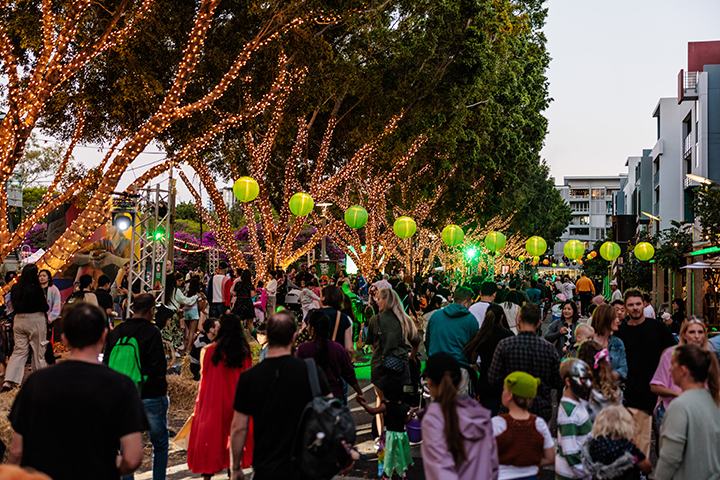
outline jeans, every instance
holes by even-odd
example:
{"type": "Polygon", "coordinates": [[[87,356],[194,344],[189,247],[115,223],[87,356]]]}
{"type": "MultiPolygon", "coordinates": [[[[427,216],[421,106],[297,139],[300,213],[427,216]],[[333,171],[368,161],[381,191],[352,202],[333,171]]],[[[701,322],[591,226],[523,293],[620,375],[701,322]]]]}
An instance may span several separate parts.
{"type": "Polygon", "coordinates": [[[211,303],[210,308],[210,317],[213,318],[219,319],[226,310],[226,307],[224,303],[220,302],[221,303],[211,303]]]}
{"type": "MultiPolygon", "coordinates": [[[[168,461],[169,431],[167,425],[167,416],[169,405],[169,396],[142,400],[150,427],[149,434],[153,449],[153,480],[165,480],[168,461]]],[[[133,474],[122,478],[125,480],[129,480],[134,478],[133,474]]]]}
{"type": "Polygon", "coordinates": [[[663,403],[661,402],[657,409],[655,413],[657,422],[657,427],[659,432],[666,412],[666,410],[663,403]]]}

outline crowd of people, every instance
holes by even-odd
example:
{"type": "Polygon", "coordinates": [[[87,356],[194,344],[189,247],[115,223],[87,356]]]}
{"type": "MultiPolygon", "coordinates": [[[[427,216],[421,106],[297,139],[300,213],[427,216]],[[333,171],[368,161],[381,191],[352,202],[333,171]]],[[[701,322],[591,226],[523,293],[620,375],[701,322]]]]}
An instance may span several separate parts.
{"type": "MultiPolygon", "coordinates": [[[[232,479],[244,479],[244,469],[252,467],[256,480],[306,478],[296,463],[297,434],[307,406],[317,394],[331,396],[347,406],[351,388],[358,404],[375,419],[380,476],[404,478],[413,462],[406,425],[418,417],[422,427],[422,453],[425,477],[431,480],[483,478],[541,479],[543,467],[553,465],[556,479],[633,479],[649,474],[653,467],[649,460],[653,430],[658,440],[655,479],[715,478],[720,469],[720,454],[713,447],[720,428],[718,361],[704,321],[678,312],[670,318],[656,319],[645,293],[630,288],[622,294],[612,281],[610,299],[596,294],[596,285],[584,275],[577,279],[512,276],[465,279],[441,272],[423,276],[396,274],[318,276],[313,267],[271,272],[264,278],[254,278],[250,270],[234,271],[222,262],[214,272],[167,272],[165,291],[159,299],[129,283],[129,264],[115,278],[80,276],[73,294],[63,303],[49,273],[27,264],[6,300],[6,311],[13,319],[14,344],[6,368],[4,392],[21,385],[9,416],[14,432],[9,461],[45,472],[53,478],[118,478],[132,474],[143,458],[141,432],[148,432],[152,448],[153,480],[165,479],[168,461],[168,366],[185,363],[199,387],[187,445],[187,467],[207,479],[226,469],[232,479]],[[354,372],[354,357],[368,351],[376,403],[370,406],[354,372]],[[52,434],[59,412],[73,429],[72,437],[58,445],[52,434]],[[53,342],[62,342],[70,351],[68,358],[54,366],[53,342]],[[80,456],[93,459],[86,477],[70,459],[80,456]],[[28,357],[33,373],[23,380],[28,357]]],[[[358,456],[351,445],[342,444],[347,469],[358,456]]]]}

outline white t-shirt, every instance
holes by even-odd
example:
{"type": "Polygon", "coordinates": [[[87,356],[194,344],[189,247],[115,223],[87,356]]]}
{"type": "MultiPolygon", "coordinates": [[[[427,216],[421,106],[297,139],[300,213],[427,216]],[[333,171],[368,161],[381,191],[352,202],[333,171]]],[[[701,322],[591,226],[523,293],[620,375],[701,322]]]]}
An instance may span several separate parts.
{"type": "Polygon", "coordinates": [[[612,294],[611,299],[611,303],[617,300],[621,300],[622,302],[622,294],[619,289],[616,289],[612,294]]]}
{"type": "Polygon", "coordinates": [[[480,301],[470,306],[469,311],[477,318],[478,323],[480,329],[484,320],[487,309],[490,305],[488,302],[480,301]]]}
{"type": "Polygon", "coordinates": [[[223,303],[224,300],[223,297],[224,296],[223,287],[226,276],[224,275],[217,274],[213,276],[212,283],[213,292],[212,299],[212,303],[223,303]]]}
{"type": "MultiPolygon", "coordinates": [[[[498,480],[508,480],[529,477],[538,473],[538,466],[533,466],[521,467],[501,464],[499,467],[499,473],[498,480]]],[[[543,449],[554,448],[554,441],[547,424],[544,419],[538,416],[535,423],[537,431],[542,434],[544,439],[543,445],[543,449]]],[[[503,433],[507,428],[507,424],[504,418],[497,416],[492,418],[492,423],[494,436],[496,437],[503,433]]]]}
{"type": "Polygon", "coordinates": [[[656,315],[652,305],[649,305],[644,308],[644,317],[647,318],[656,318],[656,315]]]}
{"type": "Polygon", "coordinates": [[[272,279],[268,281],[266,288],[267,294],[270,296],[275,296],[277,292],[277,280],[273,279],[272,279]]]}

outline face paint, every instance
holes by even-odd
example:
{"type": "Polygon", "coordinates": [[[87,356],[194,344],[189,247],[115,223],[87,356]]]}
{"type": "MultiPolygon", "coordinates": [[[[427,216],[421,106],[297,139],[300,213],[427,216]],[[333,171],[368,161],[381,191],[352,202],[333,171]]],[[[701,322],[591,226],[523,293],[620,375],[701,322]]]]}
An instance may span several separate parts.
{"type": "Polygon", "coordinates": [[[585,362],[578,360],[573,365],[570,378],[570,387],[573,394],[579,398],[586,400],[589,398],[592,388],[592,375],[589,367],[585,362]]]}

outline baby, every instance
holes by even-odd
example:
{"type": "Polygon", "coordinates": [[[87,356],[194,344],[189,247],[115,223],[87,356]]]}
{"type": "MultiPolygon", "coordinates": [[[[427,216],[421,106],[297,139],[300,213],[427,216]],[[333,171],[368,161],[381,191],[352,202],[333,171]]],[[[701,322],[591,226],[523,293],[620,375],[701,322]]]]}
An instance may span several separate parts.
{"type": "Polygon", "coordinates": [[[564,359],[573,358],[577,358],[577,353],[580,345],[585,341],[593,338],[595,332],[594,331],[593,327],[587,324],[581,323],[575,328],[575,334],[576,342],[573,346],[568,349],[568,346],[564,347],[565,354],[564,359]]]}

